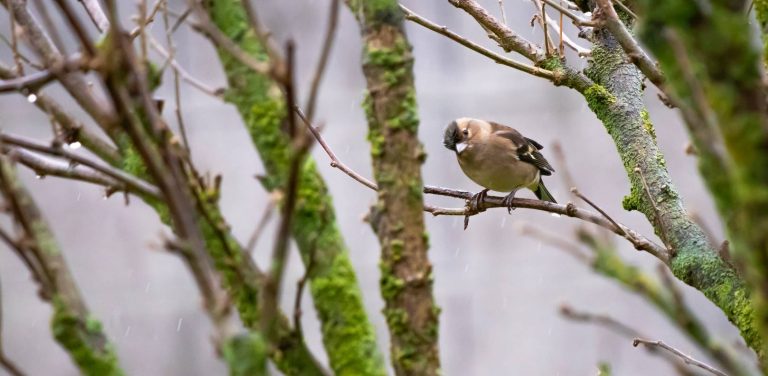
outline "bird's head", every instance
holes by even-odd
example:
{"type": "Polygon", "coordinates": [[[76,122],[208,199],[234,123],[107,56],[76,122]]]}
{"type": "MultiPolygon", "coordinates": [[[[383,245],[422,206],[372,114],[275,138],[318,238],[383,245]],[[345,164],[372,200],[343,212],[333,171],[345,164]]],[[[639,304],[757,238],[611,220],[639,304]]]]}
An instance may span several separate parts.
{"type": "Polygon", "coordinates": [[[460,118],[453,121],[446,127],[444,135],[443,143],[446,148],[460,154],[466,149],[468,140],[473,136],[474,132],[473,119],[467,118],[460,118]]]}

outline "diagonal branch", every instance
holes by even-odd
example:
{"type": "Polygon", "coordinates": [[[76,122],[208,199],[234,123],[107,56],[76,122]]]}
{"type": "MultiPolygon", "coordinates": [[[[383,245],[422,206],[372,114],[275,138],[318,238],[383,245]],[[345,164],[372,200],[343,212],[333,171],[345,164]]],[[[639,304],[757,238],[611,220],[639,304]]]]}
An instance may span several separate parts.
{"type": "Polygon", "coordinates": [[[668,351],[679,357],[687,364],[695,366],[718,376],[728,376],[727,374],[705,363],[695,359],[679,350],[667,344],[660,340],[654,341],[638,338],[633,339],[633,346],[636,347],[641,344],[642,344],[648,347],[658,347],[668,351]]]}

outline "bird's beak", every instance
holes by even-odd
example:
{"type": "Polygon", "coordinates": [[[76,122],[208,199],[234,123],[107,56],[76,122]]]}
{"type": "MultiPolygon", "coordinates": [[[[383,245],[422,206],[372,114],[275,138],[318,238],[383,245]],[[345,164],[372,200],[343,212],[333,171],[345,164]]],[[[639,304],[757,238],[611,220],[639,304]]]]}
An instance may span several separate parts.
{"type": "Polygon", "coordinates": [[[466,142],[463,142],[456,144],[456,152],[457,154],[461,154],[467,147],[468,146],[466,142]]]}

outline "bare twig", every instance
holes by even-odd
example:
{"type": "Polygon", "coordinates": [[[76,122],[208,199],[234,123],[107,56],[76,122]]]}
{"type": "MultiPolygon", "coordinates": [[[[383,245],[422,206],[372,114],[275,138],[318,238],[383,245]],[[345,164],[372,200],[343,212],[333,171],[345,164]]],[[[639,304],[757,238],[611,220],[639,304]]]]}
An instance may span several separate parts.
{"type": "MultiPolygon", "coordinates": [[[[287,122],[292,141],[292,153],[289,172],[284,191],[284,199],[282,207],[281,220],[278,228],[269,272],[265,279],[262,303],[263,308],[261,321],[262,331],[271,343],[276,343],[278,327],[277,323],[278,317],[277,313],[282,280],[287,260],[288,249],[298,193],[301,171],[305,156],[309,150],[311,138],[307,137],[305,132],[298,132],[295,122],[296,116],[292,110],[287,113],[287,122]]],[[[290,39],[286,45],[286,66],[287,70],[285,80],[286,104],[288,108],[295,108],[294,71],[294,44],[290,39]]]]}
{"type": "MultiPolygon", "coordinates": [[[[600,213],[604,217],[616,227],[619,227],[618,223],[611,218],[607,213],[594,203],[585,196],[580,193],[576,187],[571,187],[571,192],[589,205],[600,213]]],[[[625,237],[630,235],[624,234],[625,237]]]]}
{"type": "Polygon", "coordinates": [[[508,25],[504,4],[503,0],[498,0],[498,2],[503,23],[506,25],[508,25]]]}
{"type": "Polygon", "coordinates": [[[200,31],[206,36],[211,39],[214,44],[225,51],[241,63],[258,73],[268,75],[272,74],[271,64],[268,62],[259,61],[244,51],[226,35],[211,21],[209,16],[196,0],[189,0],[189,4],[197,18],[197,23],[192,27],[200,31]]]}
{"type": "Polygon", "coordinates": [[[607,315],[601,314],[596,314],[585,312],[580,312],[575,310],[570,306],[566,304],[562,304],[560,307],[560,313],[565,317],[571,320],[583,322],[589,322],[599,324],[623,336],[631,338],[640,336],[639,331],[607,315]]]}
{"type": "Polygon", "coordinates": [[[13,91],[17,91],[25,93],[35,92],[45,85],[56,79],[58,75],[79,70],[86,70],[92,68],[89,61],[79,56],[74,56],[45,70],[28,74],[24,76],[18,76],[8,79],[0,80],[0,93],[13,91]]]}
{"type": "Polygon", "coordinates": [[[538,227],[523,222],[514,223],[515,225],[522,235],[530,236],[543,242],[561,249],[586,265],[590,265],[593,261],[593,257],[585,253],[577,244],[567,240],[561,235],[543,230],[538,227]]]}
{"type": "Polygon", "coordinates": [[[402,5],[400,7],[403,11],[406,19],[414,22],[428,29],[443,35],[456,42],[495,61],[497,64],[505,65],[532,75],[545,78],[549,80],[555,80],[556,78],[554,73],[548,70],[522,63],[493,52],[451,31],[445,26],[440,26],[435,24],[402,5]]]}
{"type": "Polygon", "coordinates": [[[273,214],[276,205],[274,196],[277,192],[273,193],[268,201],[266,206],[260,219],[257,224],[244,249],[247,252],[252,255],[255,251],[256,245],[267,225],[273,214]]]}
{"type": "Polygon", "coordinates": [[[224,92],[224,88],[214,88],[209,86],[196,78],[177,62],[174,56],[163,48],[163,46],[153,37],[149,34],[150,47],[166,59],[175,73],[183,80],[203,93],[218,99],[222,99],[224,92]]]}
{"type": "Polygon", "coordinates": [[[78,164],[84,165],[109,177],[115,180],[126,187],[126,189],[153,197],[157,197],[158,193],[156,188],[136,177],[123,171],[110,166],[106,166],[95,162],[87,158],[65,148],[60,145],[50,146],[44,145],[20,136],[5,134],[0,134],[0,139],[4,144],[26,149],[50,155],[64,158],[78,164]]]}
{"type": "Polygon", "coordinates": [[[305,268],[305,271],[301,278],[297,282],[297,287],[294,302],[293,320],[294,326],[294,331],[300,336],[304,335],[301,323],[302,310],[301,305],[302,296],[307,282],[308,282],[313,271],[315,263],[315,258],[314,253],[311,253],[305,268]]]}
{"type": "Polygon", "coordinates": [[[94,24],[99,31],[103,33],[107,31],[110,26],[109,21],[102,9],[100,5],[99,0],[79,0],[85,8],[87,13],[94,24]]]}
{"type": "Polygon", "coordinates": [[[540,0],[542,1],[560,12],[567,17],[571,19],[576,26],[596,26],[596,22],[582,18],[575,14],[565,7],[561,6],[558,1],[552,0],[540,0]]]}
{"type": "Polygon", "coordinates": [[[633,346],[636,347],[641,344],[642,344],[648,347],[656,347],[661,348],[670,352],[677,356],[687,364],[695,366],[707,371],[715,375],[722,376],[728,376],[727,374],[707,364],[693,358],[692,357],[669,345],[660,340],[655,341],[638,338],[633,339],[633,346]]]}
{"type": "Polygon", "coordinates": [[[340,0],[332,0],[330,4],[328,23],[320,56],[311,82],[311,86],[306,104],[306,111],[307,117],[311,122],[314,118],[316,105],[321,81],[329,59],[336,33],[338,21],[338,16],[340,8],[340,0]]]}
{"type": "Polygon", "coordinates": [[[501,47],[507,52],[514,51],[519,53],[535,63],[543,62],[547,57],[546,53],[540,47],[520,36],[507,26],[493,17],[490,13],[474,0],[448,0],[452,5],[458,8],[462,9],[475,19],[481,26],[495,36],[501,47]]]}
{"type": "MultiPolygon", "coordinates": [[[[580,46],[569,37],[564,31],[562,27],[562,23],[558,24],[553,18],[546,15],[546,23],[558,34],[560,39],[561,49],[563,44],[567,45],[570,48],[574,51],[581,57],[588,56],[591,54],[591,50],[580,46]]],[[[535,6],[540,7],[537,5],[541,0],[532,0],[535,6]]],[[[541,24],[541,17],[536,16],[541,24]]],[[[562,21],[563,13],[560,13],[560,17],[562,21]]],[[[561,53],[562,56],[562,50],[561,53]]]]}
{"type": "Polygon", "coordinates": [[[661,239],[665,246],[670,247],[667,238],[665,230],[667,226],[663,226],[663,219],[662,214],[659,209],[651,193],[650,188],[644,174],[643,170],[639,167],[635,167],[634,172],[639,174],[647,199],[653,208],[655,220],[660,224],[659,229],[660,227],[659,235],[661,239]]]}

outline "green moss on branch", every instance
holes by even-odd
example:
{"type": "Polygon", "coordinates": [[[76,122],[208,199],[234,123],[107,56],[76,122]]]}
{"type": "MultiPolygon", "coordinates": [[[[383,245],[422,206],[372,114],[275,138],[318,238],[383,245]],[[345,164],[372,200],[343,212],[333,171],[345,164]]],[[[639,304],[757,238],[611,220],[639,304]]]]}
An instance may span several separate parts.
{"type": "MultiPolygon", "coordinates": [[[[317,171],[313,161],[310,157],[302,167],[296,210],[292,232],[306,266],[313,257],[313,268],[310,278],[310,290],[321,322],[324,344],[330,360],[331,367],[336,375],[385,375],[383,360],[376,346],[375,333],[366,315],[357,281],[341,234],[337,226],[333,205],[327,187],[317,171]]],[[[230,85],[226,99],[236,106],[269,175],[263,182],[268,191],[283,187],[289,170],[289,140],[282,127],[286,112],[282,95],[273,81],[252,71],[221,49],[219,55],[230,85]]],[[[245,51],[258,59],[266,60],[266,55],[247,23],[245,13],[239,1],[231,0],[208,2],[207,7],[213,22],[245,51]]]]}

